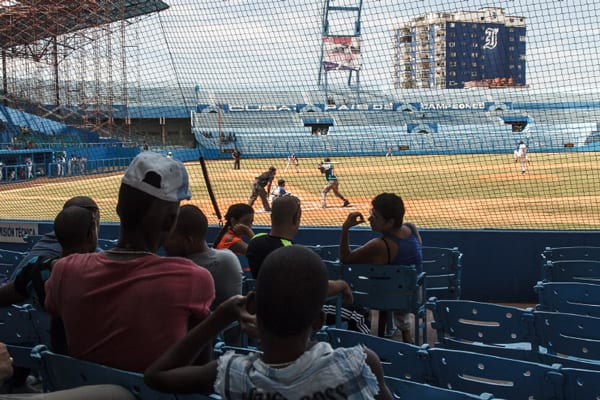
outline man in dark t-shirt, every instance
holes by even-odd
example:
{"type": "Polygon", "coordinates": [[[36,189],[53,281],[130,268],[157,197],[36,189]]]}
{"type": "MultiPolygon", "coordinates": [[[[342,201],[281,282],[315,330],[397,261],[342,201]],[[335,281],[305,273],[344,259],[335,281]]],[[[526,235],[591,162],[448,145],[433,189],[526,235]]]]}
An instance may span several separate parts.
{"type": "Polygon", "coordinates": [[[272,165],[268,170],[264,172],[260,175],[256,177],[253,186],[252,192],[250,196],[248,201],[248,205],[252,206],[257,198],[260,197],[265,211],[271,211],[271,207],[268,202],[267,193],[271,193],[271,185],[274,178],[276,174],[276,168],[272,165]]]}

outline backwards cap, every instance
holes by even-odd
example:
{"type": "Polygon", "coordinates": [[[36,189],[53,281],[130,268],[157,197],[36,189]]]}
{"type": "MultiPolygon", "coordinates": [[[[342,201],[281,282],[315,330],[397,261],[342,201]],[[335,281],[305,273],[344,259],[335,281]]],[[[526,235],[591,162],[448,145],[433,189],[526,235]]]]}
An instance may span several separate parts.
{"type": "Polygon", "coordinates": [[[189,181],[187,172],[184,166],[181,162],[157,153],[146,151],[137,155],[132,161],[126,171],[122,179],[122,183],[162,200],[170,202],[178,202],[182,200],[191,198],[191,193],[189,189],[189,181]]]}

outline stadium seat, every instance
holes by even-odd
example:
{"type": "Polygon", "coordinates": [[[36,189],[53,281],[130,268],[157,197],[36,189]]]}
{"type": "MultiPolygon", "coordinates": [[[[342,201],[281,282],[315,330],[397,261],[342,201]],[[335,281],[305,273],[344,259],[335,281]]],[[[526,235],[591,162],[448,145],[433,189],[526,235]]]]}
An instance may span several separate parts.
{"type": "Polygon", "coordinates": [[[365,308],[390,312],[395,311],[412,313],[415,317],[414,332],[414,338],[417,344],[427,343],[427,314],[425,308],[425,273],[418,274],[414,266],[389,265],[357,264],[346,265],[341,264],[341,278],[347,282],[352,289],[355,303],[365,308]]]}
{"type": "Polygon", "coordinates": [[[448,248],[423,246],[422,250],[423,256],[423,269],[426,274],[427,284],[426,292],[427,298],[431,297],[435,297],[439,299],[459,299],[461,295],[461,291],[462,253],[456,248],[448,248]]]}
{"type": "Polygon", "coordinates": [[[559,365],[548,366],[543,364],[499,357],[487,354],[439,348],[433,348],[428,351],[430,357],[436,386],[477,394],[484,393],[490,393],[496,398],[516,400],[539,399],[563,399],[563,377],[559,365]]]}
{"type": "Polygon", "coordinates": [[[542,274],[542,280],[550,282],[572,282],[585,283],[600,284],[600,261],[586,260],[566,260],[564,261],[548,261],[543,265],[542,274]]]}
{"type": "Polygon", "coordinates": [[[9,280],[18,264],[26,254],[22,252],[7,250],[0,249],[0,284],[7,282],[9,280]]]}
{"type": "Polygon", "coordinates": [[[168,400],[187,399],[206,400],[210,397],[200,395],[186,396],[162,393],[150,389],[144,382],[143,374],[113,368],[63,355],[52,353],[44,346],[36,346],[31,355],[42,360],[44,377],[50,391],[68,389],[90,385],[113,384],[125,387],[139,399],[168,400]]]}
{"type": "Polygon", "coordinates": [[[564,390],[566,400],[567,399],[600,399],[600,371],[595,371],[567,368],[563,368],[561,371],[565,377],[564,390]]]}
{"type": "Polygon", "coordinates": [[[108,250],[116,246],[118,241],[117,239],[103,239],[99,238],[98,240],[97,247],[101,249],[102,250],[108,250]]]}
{"type": "Polygon", "coordinates": [[[437,332],[438,341],[436,345],[446,348],[477,352],[527,361],[537,361],[537,353],[531,344],[535,336],[533,310],[481,302],[461,300],[438,300],[432,297],[427,303],[427,308],[433,312],[433,320],[431,325],[437,332]]]}
{"type": "Polygon", "coordinates": [[[431,376],[427,350],[428,345],[419,346],[348,330],[332,328],[325,328],[319,332],[317,336],[320,340],[329,342],[333,348],[342,347],[351,347],[361,344],[374,351],[379,357],[384,370],[384,375],[410,381],[424,383],[428,383],[431,376]]]}
{"type": "Polygon", "coordinates": [[[592,364],[597,364],[594,369],[600,369],[600,318],[582,315],[540,311],[534,312],[534,321],[536,336],[538,343],[542,350],[547,352],[549,356],[555,356],[557,361],[564,359],[575,359],[575,361],[583,361],[592,364]]]}
{"type": "Polygon", "coordinates": [[[42,339],[32,322],[32,315],[33,307],[28,304],[24,305],[14,305],[0,308],[0,341],[6,344],[14,360],[13,366],[34,368],[37,363],[33,362],[29,355],[33,347],[42,343],[42,339]]]}
{"type": "Polygon", "coordinates": [[[408,380],[401,379],[385,376],[385,383],[395,399],[415,399],[438,400],[492,400],[493,396],[488,393],[477,395],[459,391],[446,389],[433,386],[408,380]]]}
{"type": "Polygon", "coordinates": [[[574,246],[570,247],[546,247],[541,255],[543,262],[552,261],[581,260],[587,260],[600,261],[600,247],[590,246],[574,246]]]}
{"type": "Polygon", "coordinates": [[[538,282],[534,289],[538,296],[538,302],[536,309],[540,311],[558,312],[591,316],[600,317],[600,285],[584,283],[564,282],[538,282]]]}

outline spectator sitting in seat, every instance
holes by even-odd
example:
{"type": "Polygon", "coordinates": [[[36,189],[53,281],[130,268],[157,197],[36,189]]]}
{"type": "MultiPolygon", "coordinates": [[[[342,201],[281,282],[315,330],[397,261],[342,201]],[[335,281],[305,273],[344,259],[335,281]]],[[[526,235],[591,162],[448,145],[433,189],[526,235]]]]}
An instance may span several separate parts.
{"type": "MultiPolygon", "coordinates": [[[[39,257],[55,259],[61,256],[63,249],[56,236],[55,231],[51,231],[40,238],[27,253],[25,257],[20,261],[10,279],[14,280],[17,273],[33,260],[35,262],[39,257]]],[[[92,198],[85,196],[75,196],[66,201],[63,206],[63,210],[71,206],[78,206],[86,209],[93,213],[98,227],[100,223],[100,214],[98,206],[92,198]]]]}
{"type": "Polygon", "coordinates": [[[217,249],[229,249],[238,255],[246,255],[247,244],[243,239],[243,237],[253,238],[254,234],[252,227],[255,212],[251,206],[243,203],[238,203],[230,206],[225,216],[226,223],[216,237],[214,241],[214,247],[217,249]]]}
{"type": "Polygon", "coordinates": [[[186,257],[205,268],[212,274],[215,285],[215,299],[211,308],[215,308],[224,301],[232,296],[241,294],[242,280],[242,270],[239,259],[231,250],[220,250],[209,248],[206,239],[206,235],[208,227],[208,222],[204,213],[197,207],[193,205],[185,205],[180,208],[179,217],[173,231],[165,242],[164,247],[168,256],[186,257]]]}
{"type": "Polygon", "coordinates": [[[325,317],[321,309],[328,290],[327,271],[317,254],[304,247],[296,245],[277,249],[266,257],[257,280],[256,292],[251,292],[247,297],[236,296],[221,304],[215,312],[170,349],[145,371],[145,380],[148,385],[160,391],[183,393],[193,392],[216,393],[229,399],[258,398],[326,398],[331,392],[349,399],[375,398],[380,399],[392,399],[391,394],[383,381],[383,370],[376,353],[360,345],[350,348],[333,348],[326,342],[310,343],[309,339],[312,332],[321,328],[325,317]],[[198,351],[209,343],[211,338],[236,319],[248,328],[254,327],[260,339],[262,352],[245,355],[229,352],[219,358],[204,365],[191,365],[198,351]],[[256,318],[253,326],[252,313],[256,318]]]}
{"type": "MultiPolygon", "coordinates": [[[[120,219],[120,236],[117,246],[104,252],[72,255],[58,260],[46,285],[46,310],[63,319],[70,355],[75,357],[125,370],[141,372],[162,354],[168,347],[186,334],[189,326],[197,323],[208,315],[214,298],[214,282],[209,272],[188,259],[171,257],[162,257],[155,254],[173,228],[178,216],[180,201],[191,197],[188,185],[188,175],[182,163],[154,152],[142,152],[133,159],[122,179],[117,202],[117,213],[120,219]]],[[[202,356],[211,356],[208,347],[202,356]]]]}
{"type": "MultiPolygon", "coordinates": [[[[422,239],[415,225],[403,222],[405,211],[404,203],[400,197],[392,193],[381,193],[372,200],[372,208],[368,219],[373,231],[381,233],[381,237],[372,239],[358,248],[351,249],[349,243],[349,228],[365,222],[364,216],[359,212],[350,212],[342,226],[339,248],[339,258],[342,263],[351,264],[367,263],[401,265],[415,265],[418,273],[422,273],[422,239]]],[[[409,313],[395,313],[396,323],[402,334],[403,341],[413,343],[409,313]]],[[[383,336],[385,316],[380,312],[379,331],[379,336],[383,336]]]]}

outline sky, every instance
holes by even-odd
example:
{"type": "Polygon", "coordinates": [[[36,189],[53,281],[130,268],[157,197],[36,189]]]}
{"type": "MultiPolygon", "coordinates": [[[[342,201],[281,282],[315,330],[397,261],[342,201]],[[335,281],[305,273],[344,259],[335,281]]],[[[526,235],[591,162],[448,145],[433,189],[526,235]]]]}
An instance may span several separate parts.
{"type": "MultiPolygon", "coordinates": [[[[127,37],[137,61],[137,79],[150,84],[176,82],[187,87],[197,85],[202,88],[247,87],[314,87],[317,81],[319,66],[323,1],[307,0],[283,0],[275,1],[253,0],[167,0],[170,9],[142,19],[128,28],[127,37]]],[[[438,11],[476,10],[482,7],[503,7],[507,15],[525,16],[527,25],[527,81],[533,89],[555,91],[578,91],[595,90],[599,87],[600,65],[599,60],[600,10],[598,2],[577,0],[477,1],[432,1],[364,0],[361,13],[362,69],[360,75],[360,85],[367,88],[386,89],[392,85],[392,29],[417,16],[438,11]]],[[[352,31],[354,26],[347,12],[330,16],[330,22],[337,25],[335,32],[352,31]]],[[[329,75],[329,85],[344,84],[347,74],[333,73],[329,75]]],[[[360,0],[331,0],[331,5],[357,5],[360,0]]]]}

